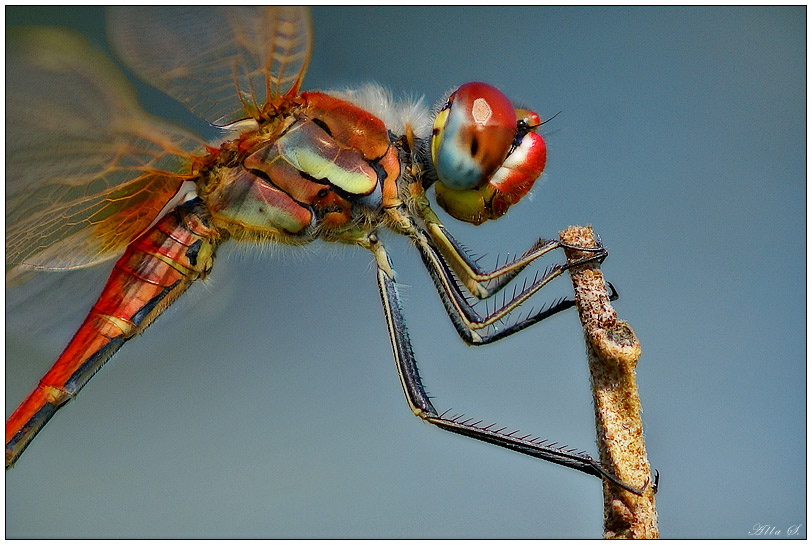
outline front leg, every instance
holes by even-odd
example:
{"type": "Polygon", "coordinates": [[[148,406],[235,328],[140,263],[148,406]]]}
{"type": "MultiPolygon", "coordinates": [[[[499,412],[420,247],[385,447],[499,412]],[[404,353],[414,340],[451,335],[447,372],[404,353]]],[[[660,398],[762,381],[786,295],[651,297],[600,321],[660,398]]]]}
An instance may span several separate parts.
{"type": "Polygon", "coordinates": [[[513,450],[571,468],[588,474],[606,478],[617,485],[638,495],[642,494],[641,490],[621,481],[602,467],[599,462],[584,453],[554,447],[539,438],[528,435],[517,437],[510,433],[503,433],[506,428],[496,429],[492,426],[481,426],[481,421],[463,420],[448,418],[435,409],[422,384],[402,312],[400,298],[392,274],[391,263],[383,246],[375,235],[371,235],[368,240],[368,246],[376,256],[378,285],[399,377],[410,408],[415,415],[428,422],[446,430],[513,450]]]}
{"type": "MultiPolygon", "coordinates": [[[[493,307],[485,316],[481,316],[462,292],[460,284],[464,285],[469,292],[481,299],[489,296],[501,289],[526,267],[541,256],[558,247],[570,247],[556,240],[548,241],[541,239],[522,255],[491,272],[482,271],[459,244],[449,235],[425,203],[420,211],[426,221],[428,231],[418,225],[410,215],[395,207],[387,210],[399,231],[408,236],[415,242],[425,266],[438,292],[448,315],[461,338],[467,343],[473,345],[487,344],[508,336],[566,309],[573,307],[575,303],[572,298],[560,299],[529,314],[512,324],[497,328],[509,315],[554,279],[569,269],[593,261],[602,261],[608,253],[600,244],[592,248],[577,248],[587,254],[576,262],[552,265],[543,272],[513,291],[511,298],[503,297],[501,305],[493,307]]],[[[612,286],[613,299],[617,295],[612,286]]]]}
{"type": "MultiPolygon", "coordinates": [[[[437,250],[468,292],[481,300],[490,297],[502,289],[524,269],[538,258],[559,247],[569,247],[560,241],[540,238],[524,253],[489,271],[482,269],[478,264],[476,259],[472,258],[464,247],[449,233],[431,208],[427,199],[423,198],[417,201],[418,212],[425,222],[427,230],[423,233],[430,242],[431,246],[437,250]]],[[[581,251],[591,253],[591,259],[602,260],[608,253],[599,243],[593,248],[576,248],[581,251]]],[[[406,229],[412,237],[417,228],[413,221],[404,216],[399,223],[409,225],[406,229]]],[[[399,214],[396,210],[389,214],[399,214]]]]}

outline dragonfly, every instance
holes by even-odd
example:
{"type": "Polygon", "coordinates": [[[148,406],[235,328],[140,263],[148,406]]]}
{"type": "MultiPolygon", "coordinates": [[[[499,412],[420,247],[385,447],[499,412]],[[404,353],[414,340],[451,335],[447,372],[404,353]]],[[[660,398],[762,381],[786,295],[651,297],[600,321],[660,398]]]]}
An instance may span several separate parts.
{"type": "Polygon", "coordinates": [[[482,82],[468,82],[451,91],[432,111],[419,100],[398,101],[378,84],[334,92],[301,91],[314,43],[309,10],[299,7],[116,7],[109,12],[108,29],[113,50],[136,76],[178,101],[223,134],[217,142],[206,142],[190,131],[151,116],[140,108],[133,88],[107,57],[71,31],[45,28],[9,33],[6,69],[15,76],[7,87],[7,283],[19,283],[40,271],[72,271],[116,260],[107,283],[68,346],[6,422],[6,468],[11,468],[41,429],[127,341],[139,334],[195,282],[207,279],[221,245],[232,243],[299,246],[320,240],[365,248],[373,254],[377,282],[397,371],[409,408],[419,418],[443,429],[597,476],[640,495],[642,490],[622,481],[586,453],[436,410],[422,383],[403,314],[395,270],[378,232],[385,229],[411,239],[460,338],[471,346],[493,343],[575,305],[565,298],[511,322],[519,307],[567,269],[607,257],[604,247],[580,248],[588,256],[576,262],[551,265],[482,315],[472,301],[492,298],[539,258],[564,245],[558,240],[541,238],[524,253],[488,271],[451,234],[431,206],[427,192],[433,188],[437,204],[453,218],[474,225],[498,219],[530,192],[547,161],[539,114],[514,105],[499,89],[482,82]]]}

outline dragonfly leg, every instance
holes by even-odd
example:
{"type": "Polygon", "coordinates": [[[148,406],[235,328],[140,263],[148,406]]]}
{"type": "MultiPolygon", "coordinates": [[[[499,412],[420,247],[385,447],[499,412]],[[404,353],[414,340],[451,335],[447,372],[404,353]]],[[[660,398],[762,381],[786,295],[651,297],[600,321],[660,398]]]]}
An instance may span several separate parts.
{"type": "MultiPolygon", "coordinates": [[[[527,251],[490,271],[483,270],[477,262],[459,242],[447,231],[429,205],[427,200],[423,199],[418,206],[421,217],[425,220],[428,237],[423,232],[423,238],[430,238],[431,245],[438,251],[465,288],[478,299],[484,299],[490,297],[502,289],[532,262],[556,248],[570,246],[558,240],[539,238],[527,251]]],[[[572,248],[584,252],[593,253],[592,259],[603,260],[608,253],[599,242],[596,247],[586,248],[572,248]]],[[[404,218],[400,223],[410,223],[406,230],[413,236],[417,227],[414,222],[404,218]]]]}
{"type": "MultiPolygon", "coordinates": [[[[467,343],[473,345],[487,344],[508,336],[575,305],[574,299],[562,298],[542,308],[507,326],[498,327],[510,314],[542,288],[569,269],[589,262],[603,260],[608,252],[600,244],[592,248],[577,248],[589,254],[577,261],[552,265],[520,289],[515,289],[510,298],[504,297],[501,305],[482,317],[463,293],[460,284],[479,299],[489,297],[501,289],[526,267],[538,258],[559,247],[570,247],[559,241],[539,239],[530,249],[517,258],[490,272],[483,271],[458,242],[449,235],[426,203],[421,211],[426,223],[428,231],[417,225],[411,216],[396,209],[388,210],[389,215],[396,219],[398,227],[414,241],[442,301],[446,311],[460,337],[467,343]]],[[[613,300],[618,297],[612,286],[613,300]]]]}
{"type": "MultiPolygon", "coordinates": [[[[573,299],[566,298],[560,299],[512,324],[498,329],[491,327],[500,322],[555,278],[563,274],[566,270],[592,261],[604,259],[607,254],[605,249],[601,247],[590,249],[593,253],[575,262],[552,265],[534,278],[532,282],[524,284],[520,290],[515,290],[510,298],[503,299],[503,303],[485,316],[480,316],[462,292],[456,277],[443,252],[436,247],[423,231],[417,228],[413,237],[416,242],[424,263],[435,285],[447,312],[458,333],[467,343],[476,345],[490,343],[510,335],[566,309],[573,307],[575,303],[573,299]]],[[[524,255],[536,259],[551,249],[562,246],[556,241],[544,243],[540,242],[524,255]]],[[[530,261],[521,264],[521,268],[525,267],[530,261]]],[[[515,276],[512,270],[507,274],[515,276]]],[[[617,295],[613,288],[613,296],[617,295]]]]}
{"type": "Polygon", "coordinates": [[[585,453],[571,449],[559,448],[532,435],[517,436],[516,432],[504,433],[505,428],[498,429],[493,426],[482,426],[481,421],[461,420],[437,412],[426,392],[421,380],[401,308],[401,301],[393,278],[391,264],[384,248],[376,236],[372,235],[368,245],[375,255],[378,266],[377,273],[378,284],[398,372],[407,401],[413,413],[422,419],[443,429],[539,458],[592,475],[605,478],[628,491],[641,495],[642,490],[621,481],[602,467],[600,463],[585,453]]]}
{"type": "MultiPolygon", "coordinates": [[[[524,253],[490,271],[483,270],[478,263],[478,259],[473,258],[469,253],[442,225],[429,223],[427,227],[432,245],[436,248],[467,291],[479,299],[485,299],[492,296],[506,286],[523,270],[535,260],[545,254],[561,246],[560,241],[539,239],[524,253]]],[[[603,249],[595,249],[599,252],[603,249]]]]}

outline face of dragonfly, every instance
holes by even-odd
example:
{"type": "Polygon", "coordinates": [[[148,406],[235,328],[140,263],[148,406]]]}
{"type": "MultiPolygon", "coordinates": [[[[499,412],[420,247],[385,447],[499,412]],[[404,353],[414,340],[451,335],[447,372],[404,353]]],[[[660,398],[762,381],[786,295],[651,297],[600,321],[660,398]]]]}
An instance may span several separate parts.
{"type": "Polygon", "coordinates": [[[533,184],[543,171],[546,161],[546,145],[542,137],[533,131],[542,124],[536,112],[517,110],[507,97],[494,87],[480,82],[472,82],[463,85],[452,93],[435,118],[431,141],[431,155],[438,179],[436,188],[438,204],[454,217],[477,225],[489,219],[497,219],[529,192],[533,184]]]}

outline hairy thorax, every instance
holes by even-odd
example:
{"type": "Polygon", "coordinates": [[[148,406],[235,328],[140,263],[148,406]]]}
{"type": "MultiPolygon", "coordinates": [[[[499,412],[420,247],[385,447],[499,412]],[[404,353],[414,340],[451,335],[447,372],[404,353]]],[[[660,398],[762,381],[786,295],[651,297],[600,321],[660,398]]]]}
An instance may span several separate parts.
{"type": "Polygon", "coordinates": [[[351,103],[324,93],[307,92],[280,105],[261,123],[245,123],[237,137],[212,150],[199,169],[197,191],[209,209],[214,225],[232,238],[257,242],[276,241],[288,244],[303,244],[318,238],[341,241],[372,230],[383,221],[383,209],[399,204],[399,183],[402,167],[398,148],[383,121],[351,103]]]}

